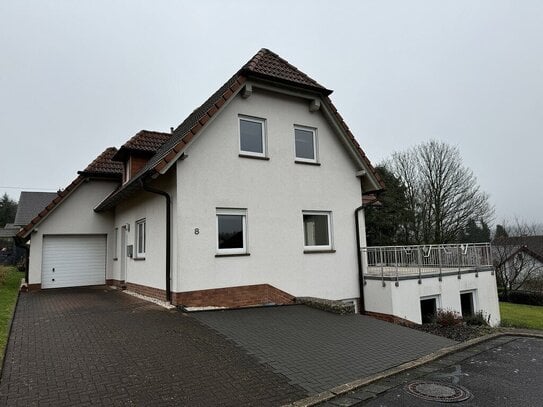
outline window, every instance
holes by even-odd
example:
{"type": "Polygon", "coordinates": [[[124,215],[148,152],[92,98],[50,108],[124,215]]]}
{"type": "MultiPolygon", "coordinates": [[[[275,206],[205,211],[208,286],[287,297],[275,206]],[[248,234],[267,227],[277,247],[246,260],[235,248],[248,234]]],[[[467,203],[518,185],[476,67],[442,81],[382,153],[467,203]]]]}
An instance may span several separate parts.
{"type": "Polygon", "coordinates": [[[262,119],[243,117],[239,117],[240,139],[240,154],[261,157],[265,157],[266,153],[265,126],[264,127],[265,121],[262,119]]]}
{"type": "Polygon", "coordinates": [[[117,260],[118,258],[118,228],[115,228],[114,231],[113,242],[114,245],[113,250],[113,260],[117,260]]]}
{"type": "Polygon", "coordinates": [[[328,212],[323,212],[303,211],[304,237],[304,250],[332,250],[331,235],[330,231],[331,229],[331,220],[330,222],[331,214],[328,212]]]}
{"type": "Polygon", "coordinates": [[[475,315],[475,300],[474,291],[470,291],[466,292],[461,292],[460,294],[461,306],[461,311],[463,318],[475,315]]]}
{"type": "Polygon", "coordinates": [[[217,209],[217,254],[247,254],[246,233],[246,209],[217,209]]]}
{"type": "Polygon", "coordinates": [[[309,162],[317,162],[316,130],[314,129],[303,127],[295,127],[294,131],[295,135],[295,151],[296,161],[309,162]]]}
{"type": "Polygon", "coordinates": [[[136,222],[136,258],[145,258],[146,248],[146,219],[141,219],[136,222]]]}

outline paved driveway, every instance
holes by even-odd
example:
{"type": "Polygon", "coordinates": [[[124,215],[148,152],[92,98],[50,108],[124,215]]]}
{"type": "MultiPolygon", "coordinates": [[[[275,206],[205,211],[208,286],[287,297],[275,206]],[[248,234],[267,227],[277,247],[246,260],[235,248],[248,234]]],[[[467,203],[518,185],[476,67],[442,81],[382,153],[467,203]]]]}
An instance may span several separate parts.
{"type": "Polygon", "coordinates": [[[200,406],[277,405],[306,396],[306,392],[269,368],[193,318],[176,311],[170,311],[120,292],[101,289],[46,290],[38,293],[21,294],[17,308],[0,385],[0,406],[22,405],[80,406],[101,405],[181,405],[200,406]]]}
{"type": "Polygon", "coordinates": [[[21,295],[17,308],[0,385],[0,405],[146,405],[236,406],[247,405],[280,405],[407,361],[452,343],[445,339],[358,315],[340,316],[300,306],[296,306],[195,313],[186,315],[178,311],[168,311],[156,305],[113,290],[95,289],[53,290],[21,295]]]}
{"type": "Polygon", "coordinates": [[[314,309],[301,305],[283,307],[259,308],[225,311],[203,312],[191,314],[235,342],[265,364],[273,367],[275,372],[285,375],[290,379],[290,383],[303,387],[308,393],[315,394],[354,380],[401,364],[455,343],[447,339],[360,315],[338,315],[314,309]]]}

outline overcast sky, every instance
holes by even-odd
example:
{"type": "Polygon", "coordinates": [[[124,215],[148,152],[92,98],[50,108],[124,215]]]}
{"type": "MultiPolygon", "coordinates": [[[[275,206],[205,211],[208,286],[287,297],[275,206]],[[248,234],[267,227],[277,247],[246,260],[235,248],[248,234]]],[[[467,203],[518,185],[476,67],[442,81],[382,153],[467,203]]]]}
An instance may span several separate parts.
{"type": "Polygon", "coordinates": [[[332,98],[373,164],[378,164],[395,152],[433,138],[458,146],[466,165],[472,169],[496,209],[496,221],[515,216],[539,223],[543,222],[543,1],[434,1],[240,1],[42,1],[2,0],[0,4],[0,191],[18,200],[20,188],[52,190],[67,186],[86,165],[107,146],[118,146],[141,129],[167,131],[180,122],[263,46],[271,49],[325,86],[334,90],[332,98]]]}

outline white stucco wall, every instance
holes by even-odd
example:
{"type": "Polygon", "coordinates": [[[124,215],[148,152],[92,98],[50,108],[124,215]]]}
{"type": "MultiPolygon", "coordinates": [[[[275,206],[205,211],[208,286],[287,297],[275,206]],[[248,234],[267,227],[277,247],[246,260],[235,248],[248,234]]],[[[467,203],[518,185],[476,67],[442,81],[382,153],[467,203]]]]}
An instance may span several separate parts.
{"type": "Polygon", "coordinates": [[[366,279],[367,283],[364,290],[366,309],[370,311],[393,315],[417,323],[422,323],[421,317],[420,302],[421,297],[434,296],[439,295],[438,307],[461,312],[460,293],[466,291],[474,291],[475,311],[482,310],[490,320],[491,325],[495,326],[500,323],[500,316],[495,275],[488,271],[478,272],[478,277],[473,273],[462,274],[462,278],[458,280],[457,275],[445,275],[440,282],[438,277],[422,278],[422,284],[418,284],[418,279],[400,280],[397,288],[394,281],[386,281],[386,286],[382,288],[382,281],[366,279]]]}
{"type": "Polygon", "coordinates": [[[309,113],[308,101],[255,90],[247,100],[237,96],[189,147],[186,159],[177,163],[178,194],[178,215],[176,227],[179,239],[177,246],[177,280],[173,288],[178,292],[243,285],[267,283],[296,296],[312,296],[330,299],[358,298],[358,285],[354,211],[361,203],[361,191],[356,166],[320,112],[309,113]],[[247,208],[247,233],[249,257],[216,257],[216,208],[247,208]],[[302,210],[320,210],[332,212],[333,253],[304,254],[303,225],[302,210]],[[238,115],[247,115],[266,119],[268,153],[269,161],[238,157],[239,151],[238,115]],[[319,166],[295,164],[294,124],[318,128],[319,166]]]}
{"type": "MultiPolygon", "coordinates": [[[[118,185],[114,182],[93,180],[83,183],[49,214],[47,218],[36,227],[37,231],[32,232],[30,242],[29,275],[29,284],[41,284],[43,235],[52,235],[103,234],[107,235],[107,252],[111,253],[113,246],[113,217],[111,213],[96,214],[92,209],[118,185]]],[[[108,253],[106,264],[106,278],[110,278],[112,267],[111,257],[108,253]]]]}
{"type": "MultiPolygon", "coordinates": [[[[154,288],[165,289],[166,259],[166,240],[165,236],[166,214],[166,202],[165,197],[148,192],[142,191],[129,199],[125,200],[115,208],[115,217],[114,226],[119,229],[118,248],[118,260],[112,260],[113,266],[112,278],[116,280],[122,280],[121,269],[122,262],[121,239],[121,229],[123,225],[131,225],[126,233],[126,245],[133,245],[134,258],[125,257],[126,263],[126,281],[154,288]],[[146,252],[145,259],[137,259],[135,239],[136,235],[136,221],[146,218],[146,252]]],[[[154,188],[168,192],[172,200],[172,207],[176,209],[175,192],[175,171],[171,171],[151,184],[154,188]]],[[[176,245],[174,240],[172,247],[175,251],[176,245]]],[[[172,271],[176,266],[172,265],[172,271]]]]}

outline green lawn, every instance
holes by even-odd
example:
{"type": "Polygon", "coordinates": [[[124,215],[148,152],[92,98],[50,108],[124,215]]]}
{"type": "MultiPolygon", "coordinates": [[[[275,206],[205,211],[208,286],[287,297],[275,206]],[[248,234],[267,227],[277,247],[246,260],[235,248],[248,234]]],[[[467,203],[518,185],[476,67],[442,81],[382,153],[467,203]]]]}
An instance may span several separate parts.
{"type": "Polygon", "coordinates": [[[506,302],[500,302],[501,321],[501,325],[507,327],[538,329],[543,330],[543,306],[535,306],[519,304],[515,304],[506,302]]]}
{"type": "Polygon", "coordinates": [[[6,267],[0,266],[0,363],[2,359],[7,340],[8,331],[16,301],[22,275],[22,273],[18,272],[15,267],[6,267]]]}

